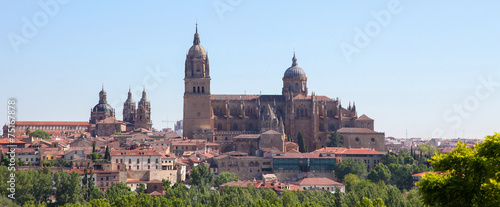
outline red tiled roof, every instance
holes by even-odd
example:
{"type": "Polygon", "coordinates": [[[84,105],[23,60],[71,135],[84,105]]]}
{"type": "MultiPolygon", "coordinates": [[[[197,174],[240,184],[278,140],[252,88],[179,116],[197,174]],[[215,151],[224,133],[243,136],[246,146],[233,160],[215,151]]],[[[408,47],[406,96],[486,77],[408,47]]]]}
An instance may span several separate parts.
{"type": "Polygon", "coordinates": [[[364,114],[360,116],[357,120],[369,120],[373,121],[374,120],[370,118],[364,114]]]}
{"type": "Polygon", "coordinates": [[[151,150],[112,150],[110,153],[111,156],[161,156],[161,154],[155,151],[151,150]]]}
{"type": "Polygon", "coordinates": [[[16,121],[15,124],[17,126],[88,126],[89,124],[89,122],[81,121],[16,121]]]}
{"type": "Polygon", "coordinates": [[[240,95],[236,94],[232,95],[224,94],[212,94],[211,96],[211,100],[249,100],[256,99],[260,97],[260,95],[240,95]]]}
{"type": "Polygon", "coordinates": [[[337,182],[327,178],[305,178],[301,180],[294,183],[295,184],[301,186],[306,186],[323,185],[331,185],[340,186],[344,186],[344,184],[337,182]]]}
{"type": "Polygon", "coordinates": [[[26,144],[25,142],[17,139],[13,139],[13,141],[12,143],[10,138],[3,138],[1,139],[0,140],[0,144],[26,144]]]}
{"type": "MultiPolygon", "coordinates": [[[[302,94],[300,94],[296,96],[292,99],[297,100],[307,100],[312,99],[312,96],[306,96],[302,94]]],[[[315,96],[318,101],[332,101],[334,100],[326,96],[315,96]]]]}
{"type": "Polygon", "coordinates": [[[162,181],[155,179],[151,180],[147,183],[164,183],[162,181]]]}
{"type": "Polygon", "coordinates": [[[317,150],[315,151],[320,152],[331,152],[337,154],[372,154],[383,155],[383,153],[376,151],[372,149],[364,148],[348,148],[350,149],[339,147],[325,147],[317,150]]]}
{"type": "Polygon", "coordinates": [[[348,127],[344,127],[338,130],[339,133],[380,133],[367,128],[360,128],[348,127]]]}

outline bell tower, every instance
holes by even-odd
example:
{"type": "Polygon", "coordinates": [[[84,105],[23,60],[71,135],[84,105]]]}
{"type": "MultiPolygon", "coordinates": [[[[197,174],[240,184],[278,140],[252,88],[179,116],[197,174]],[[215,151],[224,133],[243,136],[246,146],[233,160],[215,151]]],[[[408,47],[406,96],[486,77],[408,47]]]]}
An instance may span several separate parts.
{"type": "Polygon", "coordinates": [[[197,24],[194,36],[193,44],[190,48],[185,61],[185,85],[183,119],[183,137],[193,138],[193,134],[196,132],[203,132],[209,130],[211,131],[213,126],[213,122],[211,110],[210,77],[209,61],[204,48],[200,45],[200,38],[197,29],[197,24]]]}

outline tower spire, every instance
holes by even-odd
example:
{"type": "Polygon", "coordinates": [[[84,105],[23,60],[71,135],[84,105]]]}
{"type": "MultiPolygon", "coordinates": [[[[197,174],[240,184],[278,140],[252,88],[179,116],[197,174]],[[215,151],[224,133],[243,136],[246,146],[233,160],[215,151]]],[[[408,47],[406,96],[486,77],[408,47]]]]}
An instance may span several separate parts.
{"type": "Polygon", "coordinates": [[[197,28],[197,24],[196,22],[196,27],[194,36],[193,45],[198,45],[200,44],[200,40],[197,28]]]}
{"type": "Polygon", "coordinates": [[[297,59],[295,54],[295,50],[294,53],[292,60],[293,61],[292,66],[297,66],[298,64],[297,63],[297,59]]]}

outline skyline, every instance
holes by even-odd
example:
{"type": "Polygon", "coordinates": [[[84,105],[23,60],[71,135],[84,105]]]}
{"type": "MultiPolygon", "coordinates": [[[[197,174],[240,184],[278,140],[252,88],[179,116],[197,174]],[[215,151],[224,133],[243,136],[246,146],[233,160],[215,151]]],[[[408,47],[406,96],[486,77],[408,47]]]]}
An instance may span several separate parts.
{"type": "Polygon", "coordinates": [[[1,98],[5,105],[0,111],[1,120],[7,121],[6,107],[8,98],[16,98],[18,102],[17,119],[23,121],[88,121],[91,109],[98,101],[98,94],[103,84],[108,96],[108,103],[114,107],[117,119],[122,119],[122,108],[130,86],[135,102],[139,102],[143,86],[151,103],[153,127],[159,129],[167,126],[173,128],[173,122],[182,119],[182,101],[185,54],[191,45],[196,22],[201,40],[210,60],[212,94],[281,94],[283,72],[291,65],[293,53],[297,54],[298,64],[307,72],[309,93],[341,99],[344,107],[355,101],[359,116],[365,114],[375,120],[375,131],[386,132],[385,136],[404,137],[407,129],[409,137],[453,137],[482,138],[498,130],[499,126],[495,119],[500,113],[497,107],[500,99],[499,53],[494,50],[500,46],[500,29],[496,27],[500,2],[472,3],[410,1],[356,2],[307,2],[291,1],[286,4],[271,2],[235,1],[231,4],[217,0],[203,2],[164,2],[158,1],[146,3],[127,2],[76,2],[58,3],[49,10],[37,3],[58,1],[2,2],[0,32],[3,36],[0,40],[0,66],[5,76],[1,98]],[[25,36],[22,29],[31,23],[37,31],[25,36]],[[22,42],[18,45],[12,44],[12,37],[22,42]]]}

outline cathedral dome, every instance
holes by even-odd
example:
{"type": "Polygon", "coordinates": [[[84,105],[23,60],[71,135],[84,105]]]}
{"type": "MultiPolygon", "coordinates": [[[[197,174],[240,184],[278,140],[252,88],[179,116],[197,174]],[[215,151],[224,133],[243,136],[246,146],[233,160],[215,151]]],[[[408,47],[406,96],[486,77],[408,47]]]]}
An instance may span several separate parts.
{"type": "Polygon", "coordinates": [[[96,105],[95,105],[93,109],[92,108],[92,112],[99,112],[112,113],[114,110],[109,104],[105,103],[100,103],[96,105]]]}
{"type": "Polygon", "coordinates": [[[196,31],[194,35],[193,46],[189,49],[188,56],[194,58],[204,58],[206,55],[205,49],[201,46],[200,42],[200,38],[198,33],[197,30],[197,24],[196,26],[196,31]]]}
{"type": "Polygon", "coordinates": [[[305,72],[302,68],[298,66],[297,61],[297,59],[294,54],[292,61],[293,61],[292,66],[287,69],[284,74],[284,79],[305,78],[306,78],[306,76],[305,72]]]}
{"type": "Polygon", "coordinates": [[[206,55],[205,49],[199,44],[195,44],[197,45],[193,45],[189,50],[188,55],[189,57],[200,58],[204,58],[206,55]]]}

